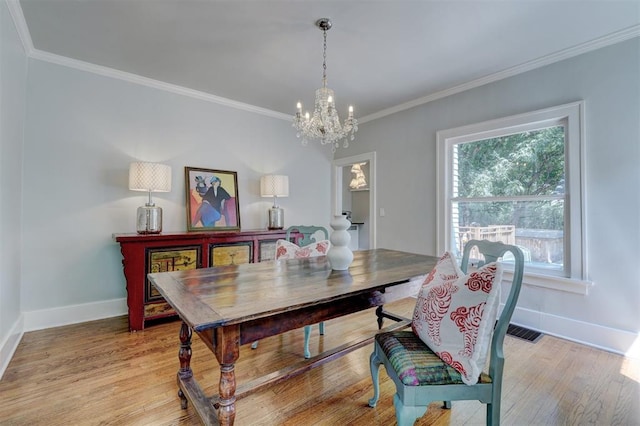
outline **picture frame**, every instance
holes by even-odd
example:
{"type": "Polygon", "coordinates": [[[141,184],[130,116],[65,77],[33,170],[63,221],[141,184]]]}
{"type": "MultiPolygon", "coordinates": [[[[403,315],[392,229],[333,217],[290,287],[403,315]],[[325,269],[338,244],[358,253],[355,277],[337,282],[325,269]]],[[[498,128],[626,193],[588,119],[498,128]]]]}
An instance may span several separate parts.
{"type": "Polygon", "coordinates": [[[199,231],[240,231],[240,218],[237,173],[233,171],[220,170],[190,167],[185,167],[186,211],[188,232],[199,231]]]}

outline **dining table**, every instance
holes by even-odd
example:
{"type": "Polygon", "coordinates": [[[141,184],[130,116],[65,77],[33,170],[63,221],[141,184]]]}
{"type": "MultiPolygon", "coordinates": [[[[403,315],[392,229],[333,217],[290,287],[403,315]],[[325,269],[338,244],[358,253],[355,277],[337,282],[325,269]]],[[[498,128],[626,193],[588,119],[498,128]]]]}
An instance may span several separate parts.
{"type": "Polygon", "coordinates": [[[411,320],[384,309],[385,304],[416,295],[425,277],[435,267],[438,257],[388,249],[355,250],[353,261],[347,270],[333,270],[327,256],[223,266],[191,270],[148,274],[149,280],[177,313],[182,321],[179,332],[178,369],[178,393],[182,408],[187,409],[189,401],[205,425],[233,425],[236,415],[236,403],[238,399],[324,364],[372,342],[376,332],[393,330],[409,326],[411,320]],[[236,384],[235,365],[240,355],[240,346],[291,330],[365,310],[374,307],[372,318],[377,324],[369,335],[341,344],[308,359],[301,357],[300,361],[260,377],[253,378],[244,383],[236,384]],[[191,342],[194,331],[213,353],[219,365],[220,372],[217,395],[207,396],[195,379],[190,364],[192,353],[191,342]],[[385,318],[393,320],[388,325],[384,325],[385,318]]]}

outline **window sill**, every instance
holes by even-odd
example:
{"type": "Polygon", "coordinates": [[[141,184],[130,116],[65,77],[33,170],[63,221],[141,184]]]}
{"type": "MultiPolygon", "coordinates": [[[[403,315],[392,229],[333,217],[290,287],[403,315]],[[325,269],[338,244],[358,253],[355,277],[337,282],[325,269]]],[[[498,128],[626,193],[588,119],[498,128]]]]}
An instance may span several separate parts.
{"type": "MultiPolygon", "coordinates": [[[[523,285],[531,286],[566,292],[575,294],[588,295],[589,288],[593,286],[593,282],[584,280],[538,274],[525,272],[523,279],[523,285]]],[[[513,275],[512,271],[505,270],[503,275],[510,281],[513,275]]]]}

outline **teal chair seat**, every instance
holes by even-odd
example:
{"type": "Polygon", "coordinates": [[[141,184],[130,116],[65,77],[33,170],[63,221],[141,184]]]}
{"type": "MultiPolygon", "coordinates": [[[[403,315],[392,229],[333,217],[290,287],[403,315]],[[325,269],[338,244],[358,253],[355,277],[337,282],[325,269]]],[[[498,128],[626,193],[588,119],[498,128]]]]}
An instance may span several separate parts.
{"type": "MultiPolygon", "coordinates": [[[[291,241],[291,234],[296,232],[302,235],[295,244],[301,247],[320,241],[323,239],[328,240],[329,236],[327,229],[319,226],[307,226],[297,225],[295,226],[291,226],[287,229],[286,238],[287,241],[291,241]]],[[[310,337],[312,326],[304,326],[304,357],[308,359],[311,357],[309,346],[310,337]]],[[[324,326],[324,322],[319,322],[319,334],[324,335],[325,328],[324,326]]],[[[258,345],[257,341],[251,344],[252,349],[256,349],[258,345]]]]}
{"type": "Polygon", "coordinates": [[[512,284],[502,311],[498,317],[491,341],[489,353],[489,368],[487,373],[482,372],[477,383],[471,386],[463,383],[460,373],[441,360],[422,340],[411,331],[397,331],[378,334],[374,341],[374,349],[370,359],[370,364],[374,395],[369,401],[370,407],[375,407],[379,398],[379,365],[384,365],[387,373],[395,385],[394,405],[398,426],[413,425],[416,420],[424,415],[430,402],[443,401],[445,408],[451,408],[451,400],[477,400],[487,405],[486,421],[487,425],[499,425],[501,392],[504,363],[503,343],[510,320],[516,305],[522,282],[524,263],[523,253],[518,247],[495,242],[471,240],[465,246],[460,269],[466,274],[472,247],[477,247],[484,257],[479,266],[496,261],[506,253],[510,253],[509,259],[514,261],[514,267],[512,284]]]}
{"type": "MultiPolygon", "coordinates": [[[[463,384],[460,373],[441,359],[417,336],[411,331],[397,331],[377,334],[374,341],[382,350],[384,355],[392,366],[400,381],[406,386],[463,384]]],[[[481,383],[490,383],[491,379],[488,374],[482,373],[480,379],[481,383]]]]}

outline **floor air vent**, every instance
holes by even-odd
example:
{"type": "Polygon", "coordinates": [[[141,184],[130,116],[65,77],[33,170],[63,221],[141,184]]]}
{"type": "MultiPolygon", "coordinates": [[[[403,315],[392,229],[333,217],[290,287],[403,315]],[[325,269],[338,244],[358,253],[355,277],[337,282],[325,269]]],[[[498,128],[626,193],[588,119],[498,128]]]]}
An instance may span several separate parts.
{"type": "Polygon", "coordinates": [[[541,337],[542,333],[529,329],[519,326],[510,323],[507,330],[507,334],[533,343],[537,342],[541,337]]]}

